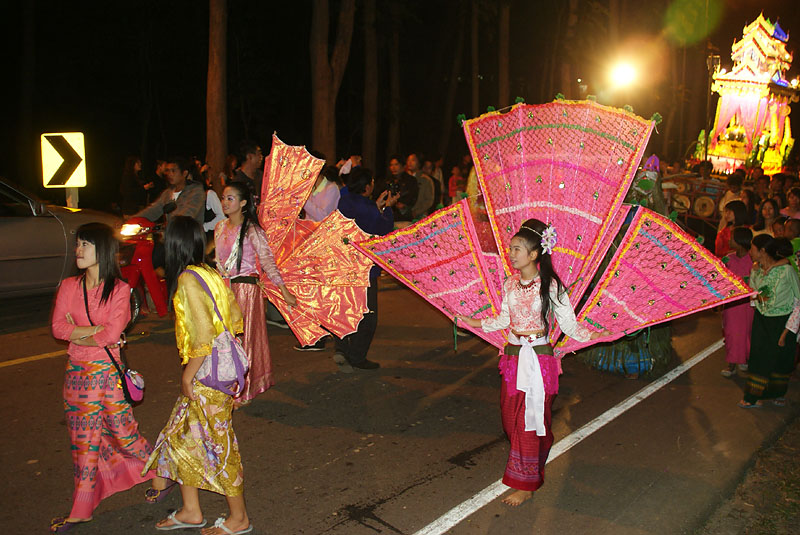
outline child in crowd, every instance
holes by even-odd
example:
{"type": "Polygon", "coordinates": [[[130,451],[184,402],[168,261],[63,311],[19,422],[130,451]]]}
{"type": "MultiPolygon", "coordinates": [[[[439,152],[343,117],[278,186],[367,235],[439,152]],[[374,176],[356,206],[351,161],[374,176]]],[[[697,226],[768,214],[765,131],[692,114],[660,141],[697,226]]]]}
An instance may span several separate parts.
{"type": "Polygon", "coordinates": [[[784,216],[779,216],[773,221],[772,228],[774,238],[781,238],[785,237],[785,231],[784,226],[788,218],[784,216]]]}
{"type": "Polygon", "coordinates": [[[740,408],[752,408],[760,406],[762,400],[772,400],[777,405],[785,405],[785,396],[788,386],[789,376],[794,368],[796,337],[791,328],[797,329],[789,320],[800,297],[800,278],[788,260],[792,253],[792,245],[787,238],[775,238],[767,242],[760,256],[760,268],[751,271],[751,286],[759,292],[753,300],[755,305],[748,365],[749,377],[744,397],[739,403],[740,408]]]}
{"type": "Polygon", "coordinates": [[[503,297],[500,316],[479,320],[458,314],[455,319],[488,332],[510,328],[509,343],[504,347],[499,366],[503,379],[501,389],[501,412],[504,430],[512,443],[502,483],[516,490],[502,501],[515,507],[528,499],[544,483],[544,469],[553,441],[551,422],[551,407],[558,390],[558,365],[548,338],[550,311],[566,335],[583,342],[609,334],[605,332],[593,332],[578,324],[564,287],[552,265],[551,255],[556,239],[555,230],[535,218],[524,222],[510,242],[509,255],[511,266],[519,272],[510,276],[503,285],[503,297]]]}
{"type": "MultiPolygon", "coordinates": [[[[735,373],[737,365],[742,372],[747,369],[747,359],[750,349],[750,339],[753,316],[753,307],[746,301],[740,301],[723,307],[723,331],[725,343],[727,368],[722,370],[721,374],[726,377],[730,377],[735,373]]],[[[728,256],[727,268],[748,283],[753,262],[749,253],[753,236],[751,230],[745,227],[735,227],[731,234],[730,246],[734,250],[728,256]]]]}
{"type": "Polygon", "coordinates": [[[731,201],[740,200],[743,181],[743,174],[737,170],[726,179],[727,189],[719,203],[718,209],[722,217],[719,223],[718,231],[721,231],[726,225],[724,213],[731,201]]]}
{"type": "Polygon", "coordinates": [[[715,253],[719,258],[724,256],[731,250],[730,241],[732,228],[749,225],[749,222],[746,205],[740,200],[735,200],[727,203],[724,210],[722,220],[725,224],[718,233],[715,242],[715,253]]]}
{"type": "Polygon", "coordinates": [[[451,171],[451,176],[448,181],[450,202],[452,204],[460,200],[460,194],[466,191],[466,181],[461,174],[461,170],[459,166],[454,166],[451,171]]]}

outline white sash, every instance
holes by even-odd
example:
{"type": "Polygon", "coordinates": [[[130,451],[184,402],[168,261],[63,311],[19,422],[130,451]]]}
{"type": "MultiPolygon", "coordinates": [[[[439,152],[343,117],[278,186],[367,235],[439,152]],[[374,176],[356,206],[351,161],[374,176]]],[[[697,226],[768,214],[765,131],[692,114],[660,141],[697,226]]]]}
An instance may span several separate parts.
{"type": "Polygon", "coordinates": [[[512,344],[521,346],[518,359],[516,388],[525,393],[525,431],[536,431],[537,436],[546,436],[546,430],[544,416],[544,410],[545,394],[542,373],[538,358],[533,346],[549,344],[549,339],[545,336],[532,340],[528,337],[519,337],[510,332],[508,340],[512,344]]]}

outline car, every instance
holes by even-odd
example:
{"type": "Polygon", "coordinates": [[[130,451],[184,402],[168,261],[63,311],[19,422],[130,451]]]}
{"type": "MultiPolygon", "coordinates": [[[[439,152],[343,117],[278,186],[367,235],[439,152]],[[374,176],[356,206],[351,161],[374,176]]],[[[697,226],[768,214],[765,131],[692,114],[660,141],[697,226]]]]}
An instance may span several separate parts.
{"type": "Polygon", "coordinates": [[[0,299],[54,293],[62,279],[77,273],[75,261],[76,231],[81,225],[91,222],[105,223],[114,228],[121,226],[121,219],[111,214],[89,209],[75,209],[49,204],[8,179],[0,177],[0,299]]]}

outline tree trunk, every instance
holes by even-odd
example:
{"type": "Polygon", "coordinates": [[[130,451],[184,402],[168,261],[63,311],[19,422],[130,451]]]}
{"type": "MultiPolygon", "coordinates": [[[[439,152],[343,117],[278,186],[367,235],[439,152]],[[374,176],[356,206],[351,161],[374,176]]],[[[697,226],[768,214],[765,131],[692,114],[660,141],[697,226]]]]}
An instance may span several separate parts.
{"type": "MultiPolygon", "coordinates": [[[[566,99],[573,100],[574,75],[571,63],[574,55],[564,53],[560,68],[560,92],[564,94],[566,99]]],[[[571,44],[574,40],[575,34],[575,30],[578,20],[578,0],[568,0],[567,4],[568,8],[565,37],[565,43],[571,44]]]]}
{"type": "Polygon", "coordinates": [[[472,4],[471,23],[471,53],[472,67],[471,74],[472,84],[471,113],[472,117],[476,117],[480,114],[479,85],[479,16],[479,4],[478,0],[473,0],[472,4]]]}
{"type": "Polygon", "coordinates": [[[377,38],[375,24],[376,13],[375,0],[364,0],[364,29],[365,63],[364,86],[363,125],[362,157],[363,165],[375,170],[376,166],[377,138],[378,92],[378,77],[377,38]]]}
{"type": "Polygon", "coordinates": [[[17,166],[18,178],[23,179],[27,178],[32,182],[23,184],[32,189],[36,186],[43,188],[41,179],[37,179],[31,168],[31,162],[41,159],[36,157],[38,140],[34,138],[33,121],[33,98],[35,94],[36,82],[35,78],[36,68],[35,62],[36,56],[36,4],[34,0],[22,2],[22,49],[20,54],[19,87],[19,98],[17,107],[18,121],[17,153],[18,157],[17,166]]]}
{"type": "Polygon", "coordinates": [[[608,21],[608,31],[609,43],[612,49],[612,53],[616,54],[616,50],[619,43],[619,32],[620,10],[620,0],[609,0],[608,21]]]}
{"type": "Polygon", "coordinates": [[[212,181],[212,185],[218,194],[222,194],[222,185],[219,175],[223,171],[227,154],[227,93],[226,89],[227,79],[227,0],[210,0],[209,7],[209,47],[206,108],[207,118],[207,136],[206,161],[209,167],[207,172],[212,181]]]}
{"type": "Polygon", "coordinates": [[[458,89],[459,79],[459,74],[461,69],[465,37],[465,8],[460,6],[458,10],[456,43],[447,87],[443,109],[441,135],[438,147],[440,156],[446,159],[453,125],[456,125],[456,118],[454,114],[455,97],[458,89]]]}
{"type": "Polygon", "coordinates": [[[310,43],[312,86],[312,148],[323,153],[329,161],[336,162],[336,100],[343,76],[348,60],[352,36],[355,7],[354,0],[343,0],[340,7],[336,31],[336,40],[330,58],[328,52],[329,5],[328,0],[314,0],[313,4],[310,43]]]}
{"type": "MultiPolygon", "coordinates": [[[[389,122],[387,134],[387,158],[399,152],[400,97],[400,41],[399,26],[393,23],[391,33],[391,40],[389,48],[389,122]]],[[[397,16],[392,16],[395,21],[397,16]]]]}
{"type": "Polygon", "coordinates": [[[499,12],[498,58],[498,108],[504,108],[510,105],[509,68],[509,44],[510,22],[510,3],[505,1],[500,3],[499,12]]]}
{"type": "Polygon", "coordinates": [[[678,62],[677,55],[678,51],[674,48],[670,48],[670,57],[671,75],[669,109],[666,119],[662,124],[664,129],[662,133],[663,142],[661,152],[661,159],[671,162],[674,161],[672,147],[674,126],[675,122],[675,114],[680,105],[678,99],[679,91],[678,62]]]}

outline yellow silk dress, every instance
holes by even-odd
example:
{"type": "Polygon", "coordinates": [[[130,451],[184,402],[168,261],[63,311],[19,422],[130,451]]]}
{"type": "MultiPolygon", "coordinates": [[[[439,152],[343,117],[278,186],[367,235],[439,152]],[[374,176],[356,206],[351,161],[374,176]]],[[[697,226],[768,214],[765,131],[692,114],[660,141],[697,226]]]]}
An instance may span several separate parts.
{"type": "MultiPolygon", "coordinates": [[[[238,444],[232,424],[233,397],[195,381],[194,392],[199,399],[193,401],[181,394],[174,407],[168,422],[160,434],[143,472],[155,470],[157,475],[185,485],[215,492],[228,496],[237,496],[243,493],[243,471],[238,444]]],[[[214,338],[227,327],[234,334],[242,333],[242,314],[231,291],[215,271],[205,266],[190,266],[186,268],[199,274],[210,288],[222,317],[222,322],[215,312],[213,302],[192,273],[181,273],[173,300],[177,346],[184,365],[192,358],[202,358],[211,354],[214,338]]]]}

